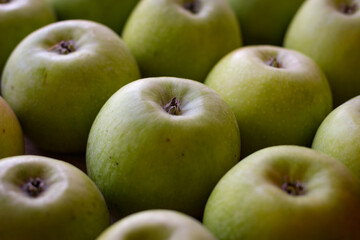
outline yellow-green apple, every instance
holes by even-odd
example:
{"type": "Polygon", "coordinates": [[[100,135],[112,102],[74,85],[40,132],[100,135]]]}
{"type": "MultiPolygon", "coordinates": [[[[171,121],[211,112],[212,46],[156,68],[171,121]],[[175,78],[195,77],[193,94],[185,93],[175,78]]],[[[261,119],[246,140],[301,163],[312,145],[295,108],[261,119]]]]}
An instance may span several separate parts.
{"type": "Polygon", "coordinates": [[[26,135],[40,148],[49,151],[66,153],[79,152],[85,152],[88,133],[92,123],[101,107],[110,96],[124,85],[141,77],[135,60],[126,46],[117,34],[105,26],[94,22],[82,20],[69,20],[48,25],[32,33],[21,42],[11,55],[5,67],[2,79],[2,93],[4,98],[12,108],[18,117],[26,135]]]}
{"type": "Polygon", "coordinates": [[[104,105],[97,116],[93,124],[89,135],[86,156],[87,172],[103,193],[108,204],[115,216],[124,216],[138,211],[157,208],[177,210],[197,218],[201,217],[205,203],[212,189],[223,174],[238,162],[240,153],[240,135],[235,116],[228,105],[214,91],[203,84],[192,80],[168,77],[141,79],[128,84],[115,93],[104,105]]]}
{"type": "Polygon", "coordinates": [[[240,48],[225,56],[211,71],[204,83],[212,88],[230,105],[236,116],[241,133],[242,157],[268,146],[288,144],[310,146],[316,131],[321,122],[332,109],[332,97],[328,82],[324,74],[314,61],[302,54],[295,51],[273,46],[258,45],[240,48]]]}
{"type": "Polygon", "coordinates": [[[219,240],[265,240],[269,239],[284,240],[290,239],[295,240],[344,239],[360,239],[360,230],[359,226],[360,218],[360,183],[357,179],[343,164],[323,153],[305,147],[295,146],[276,146],[260,150],[244,159],[235,166],[221,179],[212,192],[205,209],[203,223],[219,240]]]}
{"type": "Polygon", "coordinates": [[[163,240],[216,240],[216,238],[197,220],[189,216],[179,212],[171,210],[148,210],[135,213],[122,219],[111,226],[102,233],[96,240],[115,240],[138,239],[142,240],[146,239],[163,240]]]}
{"type": "Polygon", "coordinates": [[[360,115],[359,111],[360,107],[360,95],[354,98],[349,100],[332,111],[324,120],[317,131],[312,146],[312,148],[323,152],[337,159],[347,166],[354,174],[360,178],[360,115]]]}
{"type": "Polygon", "coordinates": [[[94,183],[88,177],[85,173],[68,163],[50,158],[31,155],[24,155],[13,157],[5,158],[0,161],[0,240],[29,240],[50,239],[54,240],[59,239],[90,240],[94,239],[110,225],[110,216],[104,198],[94,183]]]}
{"type": "Polygon", "coordinates": [[[11,156],[20,155],[24,154],[24,139],[22,129],[18,120],[16,116],[8,104],[4,100],[1,96],[0,98],[0,159],[11,156]]]}
{"type": "Polygon", "coordinates": [[[135,57],[139,64],[143,76],[148,77],[169,76],[185,78],[199,81],[203,81],[207,73],[216,62],[227,53],[241,45],[241,35],[239,31],[239,27],[234,13],[226,1],[222,0],[144,0],[139,3],[130,16],[126,24],[122,35],[125,42],[135,57]]]}
{"type": "Polygon", "coordinates": [[[0,0],[0,30],[1,34],[0,55],[0,74],[6,62],[6,61],[13,50],[19,42],[29,34],[37,29],[56,21],[55,16],[51,8],[42,0],[0,0]]]}
{"type": "Polygon", "coordinates": [[[359,42],[360,36],[360,0],[313,0],[311,1],[306,1],[295,16],[287,31],[284,43],[285,47],[297,50],[309,56],[321,67],[328,79],[333,93],[334,103],[335,107],[360,94],[360,70],[359,66],[360,50],[360,46],[359,42]]]}
{"type": "Polygon", "coordinates": [[[53,7],[57,16],[58,20],[83,19],[90,20],[98,22],[103,24],[109,27],[119,34],[121,33],[123,26],[131,12],[136,5],[140,0],[100,0],[102,1],[94,0],[44,0],[53,7]]]}
{"type": "Polygon", "coordinates": [[[292,18],[304,0],[278,0],[275,2],[267,0],[227,0],[227,1],[233,9],[241,26],[242,33],[242,37],[244,45],[257,44],[261,44],[282,45],[283,39],[287,28],[292,18]]]}

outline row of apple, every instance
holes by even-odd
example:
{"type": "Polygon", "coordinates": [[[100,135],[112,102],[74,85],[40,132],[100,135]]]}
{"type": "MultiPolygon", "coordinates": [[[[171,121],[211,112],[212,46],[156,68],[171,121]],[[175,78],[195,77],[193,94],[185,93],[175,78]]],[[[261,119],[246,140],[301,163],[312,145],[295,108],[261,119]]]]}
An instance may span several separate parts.
{"type": "MultiPolygon", "coordinates": [[[[86,151],[88,174],[100,190],[112,212],[121,216],[151,208],[171,208],[201,219],[205,205],[204,224],[220,239],[263,239],[267,238],[284,239],[295,231],[299,238],[319,239],[327,236],[342,239],[360,239],[356,224],[360,215],[356,207],[359,202],[359,184],[349,171],[324,155],[299,147],[275,147],[251,154],[270,145],[290,144],[310,146],[319,125],[327,117],[315,137],[314,148],[330,153],[359,175],[358,159],[359,153],[356,135],[356,111],[359,99],[355,99],[332,112],[332,92],[336,106],[358,93],[356,81],[360,76],[354,66],[358,46],[349,44],[337,51],[325,51],[338,56],[333,63],[327,57],[325,66],[316,57],[318,46],[313,54],[304,50],[312,59],[292,50],[278,47],[262,46],[240,48],[241,40],[237,24],[225,1],[187,2],[182,6],[164,1],[143,0],[131,15],[123,33],[124,43],[115,33],[106,27],[90,21],[65,21],[46,26],[28,36],[11,54],[2,76],[2,94],[20,119],[21,127],[5,103],[10,119],[4,126],[0,140],[4,145],[3,156],[23,154],[23,139],[21,128],[40,148],[60,152],[86,151]],[[163,75],[183,77],[203,81],[205,85],[194,81],[176,78],[151,78],[133,81],[140,78],[140,69],[142,76],[163,75]],[[299,226],[298,221],[310,222],[315,219],[318,224],[299,226]],[[259,217],[264,215],[262,232],[258,231],[259,217]],[[349,87],[342,81],[348,71],[352,77],[344,78],[349,81],[349,87]],[[240,134],[241,138],[241,157],[252,155],[236,164],[240,157],[240,134]],[[274,205],[267,202],[268,196],[273,196],[274,205]],[[208,201],[208,197],[222,176],[221,180],[208,201]],[[329,222],[334,213],[338,221],[329,222]],[[286,162],[285,157],[297,163],[286,162]],[[206,34],[200,30],[207,27],[206,34]],[[275,220],[284,217],[283,222],[275,220]]],[[[17,232],[6,231],[21,226],[25,231],[33,225],[27,225],[30,214],[15,214],[17,200],[7,199],[5,192],[15,191],[15,199],[25,195],[28,205],[39,207],[49,195],[36,193],[45,190],[53,194],[62,187],[51,188],[52,181],[47,172],[53,167],[39,163],[37,168],[24,175],[21,167],[8,168],[1,173],[17,183],[3,181],[4,202],[12,202],[1,211],[9,211],[6,219],[26,216],[22,226],[7,221],[0,230],[0,239],[16,239],[17,232]]],[[[74,227],[81,229],[77,222],[92,226],[91,231],[79,230],[75,234],[83,234],[83,238],[93,238],[108,225],[108,215],[101,195],[98,191],[92,206],[79,207],[75,204],[63,216],[72,224],[59,235],[53,230],[44,232],[44,238],[64,237],[74,227]],[[81,213],[67,215],[77,208],[81,213]],[[86,214],[90,216],[87,220],[81,219],[86,214]]],[[[322,1],[306,1],[292,24],[285,42],[289,48],[304,36],[299,46],[308,46],[312,50],[313,42],[296,27],[308,12],[322,1]]],[[[356,2],[327,6],[324,14],[331,12],[336,22],[357,21],[356,2]]],[[[341,24],[339,30],[351,41],[356,38],[356,30],[352,27],[349,36],[341,24]]],[[[75,191],[85,196],[89,194],[77,190],[69,190],[73,198],[84,201],[75,191]]],[[[44,209],[37,212],[29,208],[36,215],[44,215],[44,209]]],[[[37,225],[50,227],[42,219],[37,225]]],[[[26,238],[40,238],[35,234],[26,238]]],[[[47,222],[53,226],[61,223],[47,222]]],[[[23,231],[17,238],[24,238],[23,231]]],[[[318,30],[324,37],[326,32],[318,30]]],[[[28,158],[17,161],[27,162],[28,158]]]]}

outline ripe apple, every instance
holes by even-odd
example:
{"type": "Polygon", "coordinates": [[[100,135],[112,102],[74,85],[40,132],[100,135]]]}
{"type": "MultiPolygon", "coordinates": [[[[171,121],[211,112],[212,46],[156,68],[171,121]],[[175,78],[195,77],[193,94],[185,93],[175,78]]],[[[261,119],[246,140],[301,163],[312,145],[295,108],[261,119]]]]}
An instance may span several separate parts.
{"type": "Polygon", "coordinates": [[[185,78],[199,81],[203,81],[213,65],[222,57],[229,52],[241,45],[241,37],[238,24],[234,13],[226,1],[222,0],[144,0],[139,3],[130,16],[124,28],[123,35],[123,39],[134,55],[139,64],[143,76],[148,77],[169,76],[185,78]]]}
{"type": "Polygon", "coordinates": [[[92,123],[100,109],[107,99],[122,86],[140,77],[138,66],[128,49],[117,34],[103,25],[94,22],[82,20],[70,20],[51,24],[32,33],[19,44],[10,57],[5,67],[2,79],[2,95],[17,115],[23,127],[25,133],[36,145],[45,150],[64,153],[85,152],[88,133],[92,123]]]}
{"type": "Polygon", "coordinates": [[[260,150],[244,159],[235,166],[221,179],[212,192],[205,209],[203,223],[219,240],[236,240],[240,239],[247,240],[263,240],[267,239],[286,240],[290,239],[295,240],[344,239],[360,239],[360,230],[359,226],[360,218],[360,183],[356,178],[346,167],[329,156],[317,151],[308,148],[297,146],[276,146],[260,150]]]}
{"type": "Polygon", "coordinates": [[[29,34],[37,29],[53,22],[55,22],[55,17],[51,8],[42,0],[0,0],[0,30],[1,34],[0,55],[0,73],[1,73],[8,57],[19,42],[29,34]]]}
{"type": "Polygon", "coordinates": [[[255,44],[261,44],[282,45],[283,39],[287,28],[292,18],[304,0],[277,0],[275,5],[274,1],[264,0],[227,0],[227,1],[233,9],[241,26],[244,45],[255,44]]]}
{"type": "Polygon", "coordinates": [[[334,102],[334,106],[338,106],[348,100],[360,94],[360,70],[359,66],[360,50],[360,46],[359,42],[360,36],[360,0],[317,0],[313,1],[308,1],[303,5],[294,18],[286,34],[284,45],[285,47],[297,50],[311,57],[323,70],[329,81],[333,94],[334,102]]]}
{"type": "Polygon", "coordinates": [[[360,107],[360,96],[357,96],[338,107],[329,114],[322,123],[316,133],[313,143],[312,148],[323,152],[337,159],[347,166],[354,174],[360,178],[360,115],[359,111],[360,107]]]}
{"type": "Polygon", "coordinates": [[[103,0],[99,1],[89,0],[44,0],[53,7],[59,20],[80,19],[85,19],[95,21],[103,24],[109,27],[115,31],[120,34],[125,23],[128,17],[133,9],[140,0],[103,0]]]}
{"type": "Polygon", "coordinates": [[[238,162],[240,153],[240,136],[235,117],[229,106],[212,90],[201,83],[191,80],[167,77],[141,79],[128,84],[115,93],[105,104],[96,118],[90,131],[86,155],[87,172],[100,189],[115,216],[124,216],[138,211],[157,208],[166,209],[171,209],[183,212],[194,217],[201,217],[205,203],[212,189],[223,174],[238,162]]]}
{"type": "Polygon", "coordinates": [[[24,139],[21,126],[16,116],[8,104],[4,100],[1,96],[0,98],[0,159],[3,158],[16,155],[20,155],[24,154],[24,139]]]}
{"type": "Polygon", "coordinates": [[[54,240],[59,239],[95,239],[110,223],[109,213],[104,199],[94,183],[80,170],[68,163],[50,158],[32,155],[23,155],[14,157],[4,158],[0,162],[0,239],[5,240],[21,240],[25,239],[29,240],[50,239],[54,240]]]}
{"type": "Polygon", "coordinates": [[[279,47],[259,45],[241,48],[228,54],[215,66],[204,83],[212,88],[230,105],[236,116],[241,133],[242,157],[246,156],[258,150],[268,146],[288,144],[310,146],[314,135],[321,122],[332,109],[332,97],[328,82],[322,71],[311,59],[300,53],[279,47]]]}
{"type": "Polygon", "coordinates": [[[111,226],[102,233],[96,240],[113,240],[138,239],[185,240],[217,240],[201,223],[189,216],[176,211],[168,210],[148,210],[146,211],[138,212],[122,219],[111,226]]]}

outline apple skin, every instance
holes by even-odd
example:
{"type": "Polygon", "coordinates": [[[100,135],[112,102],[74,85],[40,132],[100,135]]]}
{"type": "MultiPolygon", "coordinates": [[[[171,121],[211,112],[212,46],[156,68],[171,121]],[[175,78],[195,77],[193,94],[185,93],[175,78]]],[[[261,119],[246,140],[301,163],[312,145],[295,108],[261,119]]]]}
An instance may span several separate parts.
{"type": "Polygon", "coordinates": [[[281,47],[286,30],[293,16],[304,1],[305,0],[277,0],[275,5],[273,1],[265,0],[227,0],[234,11],[241,26],[242,33],[242,37],[244,45],[263,44],[277,45],[281,47]]]}
{"type": "Polygon", "coordinates": [[[9,56],[18,43],[29,34],[39,28],[51,23],[55,22],[55,16],[51,8],[42,0],[12,0],[8,3],[0,3],[0,30],[1,34],[0,55],[0,74],[9,56]]]}
{"type": "Polygon", "coordinates": [[[206,75],[219,59],[232,50],[241,46],[241,35],[237,21],[234,13],[226,1],[220,0],[194,0],[190,1],[182,0],[144,0],[139,3],[130,16],[124,28],[123,35],[124,41],[130,49],[139,64],[141,72],[143,77],[153,77],[170,76],[190,79],[202,82],[205,79],[206,75]],[[186,2],[194,2],[200,5],[200,10],[195,14],[181,6],[186,2]]]}
{"type": "Polygon", "coordinates": [[[1,96],[0,98],[0,159],[3,158],[18,155],[23,155],[25,150],[24,147],[24,139],[22,129],[18,120],[16,116],[8,104],[4,100],[1,96]]]}
{"type": "Polygon", "coordinates": [[[336,107],[350,99],[360,94],[360,70],[359,66],[360,50],[359,40],[360,38],[360,0],[350,1],[358,6],[355,13],[347,15],[339,11],[339,4],[349,2],[344,0],[315,0],[307,2],[303,5],[295,16],[287,31],[284,43],[284,47],[297,50],[309,56],[321,67],[328,79],[333,93],[334,106],[336,107]]]}
{"type": "Polygon", "coordinates": [[[136,213],[122,219],[111,226],[102,233],[96,240],[116,240],[139,239],[173,240],[217,240],[201,223],[189,216],[176,211],[168,210],[159,210],[149,210],[136,213]]]}
{"type": "Polygon", "coordinates": [[[25,239],[29,240],[48,239],[94,239],[105,229],[110,225],[110,216],[104,199],[97,187],[88,177],[85,173],[68,163],[50,158],[39,156],[27,155],[5,158],[0,161],[0,239],[5,240],[10,240],[25,239]],[[37,178],[41,178],[45,183],[44,189],[38,196],[32,196],[25,191],[23,184],[29,181],[30,178],[37,178]]]}
{"type": "Polygon", "coordinates": [[[337,159],[349,168],[356,176],[360,178],[360,115],[359,111],[360,107],[360,96],[357,96],[341,105],[331,112],[324,120],[317,131],[312,146],[312,148],[323,152],[337,159]]]}
{"type": "Polygon", "coordinates": [[[273,46],[258,45],[240,48],[227,55],[214,67],[205,80],[205,84],[215,90],[230,105],[236,116],[242,137],[242,158],[262,148],[275,145],[301,145],[310,147],[316,131],[321,122],[332,109],[332,97],[328,82],[322,71],[311,59],[300,53],[282,48],[273,46]],[[278,67],[269,66],[268,61],[273,58],[277,59],[282,66],[278,67]]]}
{"type": "Polygon", "coordinates": [[[5,67],[2,79],[2,94],[4,98],[12,108],[18,117],[26,135],[39,147],[44,150],[61,153],[68,153],[85,152],[88,133],[92,123],[101,107],[110,96],[125,84],[140,78],[140,74],[136,61],[118,35],[108,28],[95,22],[80,20],[68,20],[49,25],[36,31],[23,40],[17,47],[10,57],[5,67]],[[75,51],[66,54],[62,54],[49,50],[64,40],[74,40],[75,51]]]}
{"type": "Polygon", "coordinates": [[[221,179],[212,192],[205,209],[203,223],[219,240],[250,240],[275,239],[280,240],[291,239],[296,240],[311,239],[360,239],[360,230],[358,225],[360,221],[360,183],[353,174],[340,163],[329,156],[317,151],[308,148],[297,146],[276,146],[260,150],[244,159],[235,166],[221,179]],[[304,188],[304,193],[300,195],[291,195],[282,189],[286,178],[290,181],[300,181],[304,188]]]}
{"type": "Polygon", "coordinates": [[[133,9],[140,0],[104,0],[100,1],[94,0],[44,0],[53,7],[59,20],[82,19],[90,20],[98,22],[103,24],[109,27],[119,34],[120,34],[126,21],[130,14],[133,9]]]}
{"type": "Polygon", "coordinates": [[[150,209],[171,209],[183,212],[196,218],[201,217],[207,199],[212,189],[223,174],[238,162],[240,154],[240,135],[234,114],[229,107],[213,90],[198,82],[190,80],[168,77],[142,79],[126,85],[117,92],[108,100],[100,111],[94,122],[89,135],[86,157],[87,171],[89,176],[97,185],[103,194],[114,216],[124,216],[138,211],[150,209]],[[181,99],[181,110],[180,115],[173,115],[166,112],[162,107],[174,97],[181,99]]]}

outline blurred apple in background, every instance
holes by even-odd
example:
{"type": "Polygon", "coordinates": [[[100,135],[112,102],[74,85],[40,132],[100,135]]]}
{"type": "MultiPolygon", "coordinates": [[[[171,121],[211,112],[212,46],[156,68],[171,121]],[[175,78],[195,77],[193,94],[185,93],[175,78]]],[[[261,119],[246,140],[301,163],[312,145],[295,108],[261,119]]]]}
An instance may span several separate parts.
{"type": "Polygon", "coordinates": [[[240,136],[235,116],[228,105],[213,90],[198,82],[191,80],[167,77],[141,79],[126,85],[113,95],[105,104],[94,121],[89,136],[86,155],[87,173],[103,193],[110,209],[116,216],[124,216],[138,211],[157,208],[177,210],[197,218],[201,217],[205,203],[211,191],[219,179],[234,165],[238,162],[240,153],[240,136]]]}
{"type": "Polygon", "coordinates": [[[83,19],[95,21],[103,24],[109,27],[119,34],[120,34],[125,23],[128,17],[133,9],[139,1],[139,0],[73,0],[46,0],[44,1],[50,4],[54,9],[59,20],[79,19],[83,19]]]}
{"type": "Polygon", "coordinates": [[[360,53],[360,46],[359,42],[360,36],[360,0],[313,0],[311,1],[306,1],[296,15],[287,32],[284,43],[285,47],[297,50],[311,57],[323,70],[329,81],[333,93],[334,103],[335,107],[360,94],[360,69],[359,65],[360,53]]]}
{"type": "Polygon", "coordinates": [[[347,166],[354,174],[360,178],[360,101],[360,95],[354,98],[341,105],[334,110],[327,116],[318,129],[313,142],[312,148],[323,152],[337,159],[347,166]]]}
{"type": "Polygon", "coordinates": [[[225,56],[212,70],[204,83],[212,88],[230,105],[236,116],[241,133],[242,157],[246,156],[262,148],[275,145],[289,144],[311,146],[313,138],[318,127],[326,116],[332,109],[332,95],[326,77],[318,66],[309,58],[298,52],[279,47],[259,45],[241,48],[225,56]]]}
{"type": "Polygon", "coordinates": [[[136,213],[122,219],[111,226],[96,239],[99,240],[116,240],[137,239],[142,240],[146,239],[163,240],[216,240],[216,238],[199,222],[191,217],[176,211],[166,210],[149,210],[136,213]]]}
{"type": "Polygon", "coordinates": [[[24,139],[21,126],[16,116],[8,104],[4,100],[1,96],[0,98],[0,159],[6,157],[24,154],[24,139]]]}
{"type": "Polygon", "coordinates": [[[75,167],[62,161],[44,157],[27,155],[14,157],[5,158],[0,161],[0,239],[5,240],[15,240],[64,239],[73,240],[86,239],[91,240],[96,238],[110,223],[110,216],[104,198],[93,182],[81,171],[75,167]]]}
{"type": "Polygon", "coordinates": [[[37,29],[53,22],[55,22],[55,16],[51,8],[42,0],[0,0],[0,30],[1,34],[0,47],[0,73],[1,73],[8,57],[19,42],[29,34],[37,29]]]}
{"type": "Polygon", "coordinates": [[[225,0],[143,0],[138,5],[130,16],[125,26],[123,33],[123,39],[134,55],[139,65],[143,77],[171,76],[192,79],[192,80],[203,81],[207,73],[216,62],[227,53],[241,45],[241,36],[235,14],[225,0]]]}
{"type": "Polygon", "coordinates": [[[344,239],[360,239],[360,230],[359,226],[360,218],[360,183],[352,173],[343,165],[334,159],[322,153],[308,148],[296,146],[277,146],[260,150],[244,159],[235,166],[218,182],[207,203],[204,214],[204,225],[220,240],[266,240],[270,239],[283,240],[295,240],[344,239]]]}
{"type": "Polygon", "coordinates": [[[287,28],[292,18],[304,0],[277,0],[276,2],[267,0],[227,0],[227,1],[233,9],[241,26],[243,41],[244,45],[259,44],[282,45],[283,39],[287,28]]]}
{"type": "Polygon", "coordinates": [[[88,134],[92,123],[100,109],[107,99],[122,86],[140,77],[138,66],[130,52],[118,35],[107,27],[94,22],[82,20],[68,20],[49,25],[34,32],[18,45],[6,64],[2,78],[2,93],[5,99],[17,115],[26,135],[38,146],[44,150],[65,153],[85,152],[88,134]]]}

